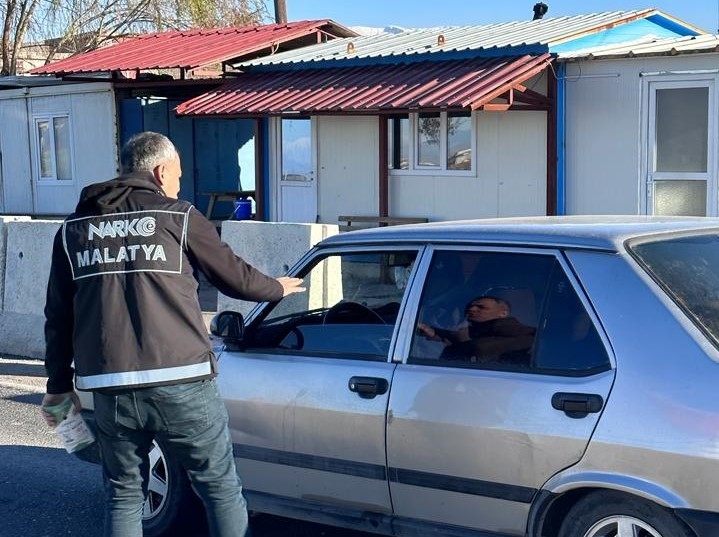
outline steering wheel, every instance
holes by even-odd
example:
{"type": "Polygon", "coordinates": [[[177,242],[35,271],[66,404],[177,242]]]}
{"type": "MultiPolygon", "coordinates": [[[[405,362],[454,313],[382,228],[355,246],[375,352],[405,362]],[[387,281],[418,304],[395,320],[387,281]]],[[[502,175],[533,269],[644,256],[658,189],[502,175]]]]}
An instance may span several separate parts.
{"type": "Polygon", "coordinates": [[[348,301],[342,301],[329,308],[324,314],[322,324],[386,324],[383,318],[377,313],[370,308],[360,303],[348,301]]]}

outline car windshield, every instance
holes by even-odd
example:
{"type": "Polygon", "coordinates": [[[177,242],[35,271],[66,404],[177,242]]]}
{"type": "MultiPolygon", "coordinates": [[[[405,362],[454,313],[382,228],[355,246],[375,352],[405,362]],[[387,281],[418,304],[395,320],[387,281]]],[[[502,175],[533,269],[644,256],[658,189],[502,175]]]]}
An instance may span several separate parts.
{"type": "Polygon", "coordinates": [[[719,346],[719,235],[715,233],[686,236],[674,236],[646,242],[630,244],[629,249],[650,274],[668,293],[675,301],[713,341],[714,345],[719,346]]]}

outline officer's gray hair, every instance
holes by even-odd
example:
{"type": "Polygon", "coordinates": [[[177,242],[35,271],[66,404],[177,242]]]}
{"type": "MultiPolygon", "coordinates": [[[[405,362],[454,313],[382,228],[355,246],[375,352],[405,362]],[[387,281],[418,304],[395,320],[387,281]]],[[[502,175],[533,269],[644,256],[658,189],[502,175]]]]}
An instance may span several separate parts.
{"type": "Polygon", "coordinates": [[[152,172],[156,166],[164,162],[172,160],[178,156],[177,150],[171,141],[167,137],[162,134],[150,131],[146,131],[134,135],[123,145],[120,156],[122,172],[123,174],[146,171],[152,172]]]}

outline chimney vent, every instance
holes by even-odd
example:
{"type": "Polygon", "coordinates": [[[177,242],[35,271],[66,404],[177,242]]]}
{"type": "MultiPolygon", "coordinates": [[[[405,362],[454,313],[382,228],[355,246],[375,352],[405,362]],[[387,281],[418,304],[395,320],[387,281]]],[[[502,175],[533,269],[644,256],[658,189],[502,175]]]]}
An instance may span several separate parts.
{"type": "Polygon", "coordinates": [[[542,2],[539,2],[534,5],[533,10],[534,14],[532,20],[537,20],[542,19],[545,14],[547,13],[548,9],[548,5],[542,2]]]}

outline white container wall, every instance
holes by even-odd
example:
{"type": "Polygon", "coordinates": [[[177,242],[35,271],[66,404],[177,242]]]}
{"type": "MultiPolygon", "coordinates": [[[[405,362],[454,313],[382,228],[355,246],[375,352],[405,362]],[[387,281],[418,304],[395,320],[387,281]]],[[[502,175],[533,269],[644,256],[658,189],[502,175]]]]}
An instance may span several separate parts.
{"type": "Polygon", "coordinates": [[[0,150],[2,154],[2,212],[8,214],[29,214],[64,215],[73,211],[82,188],[89,184],[110,179],[117,175],[118,168],[117,131],[114,97],[109,84],[101,83],[65,84],[0,91],[0,150]],[[40,146],[46,146],[42,152],[40,146]]]}
{"type": "MultiPolygon", "coordinates": [[[[414,173],[403,171],[389,175],[389,212],[391,216],[410,217],[427,217],[432,221],[487,217],[546,214],[547,144],[546,112],[513,111],[509,112],[476,112],[476,172],[471,174],[414,173]]],[[[338,215],[347,214],[352,215],[379,214],[379,120],[375,117],[317,117],[317,172],[318,206],[321,222],[336,223],[338,215]]]]}
{"type": "Polygon", "coordinates": [[[685,54],[676,56],[644,57],[572,61],[566,64],[566,133],[565,137],[566,157],[566,214],[652,214],[651,191],[648,187],[649,171],[653,168],[652,155],[654,138],[650,130],[650,118],[654,117],[650,105],[651,84],[659,83],[678,88],[700,85],[709,88],[707,168],[707,215],[715,217],[718,213],[716,197],[717,157],[717,89],[719,85],[718,54],[685,54]]]}

